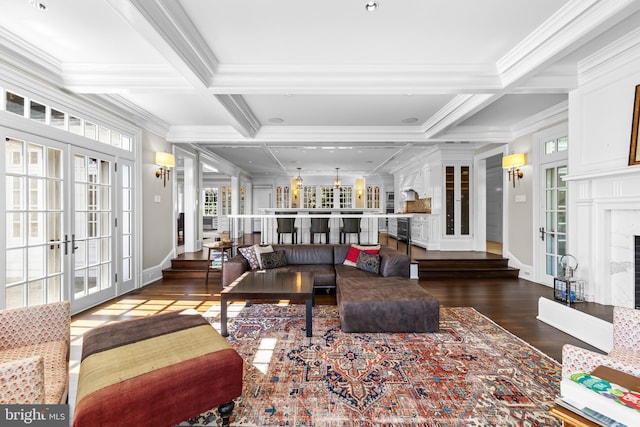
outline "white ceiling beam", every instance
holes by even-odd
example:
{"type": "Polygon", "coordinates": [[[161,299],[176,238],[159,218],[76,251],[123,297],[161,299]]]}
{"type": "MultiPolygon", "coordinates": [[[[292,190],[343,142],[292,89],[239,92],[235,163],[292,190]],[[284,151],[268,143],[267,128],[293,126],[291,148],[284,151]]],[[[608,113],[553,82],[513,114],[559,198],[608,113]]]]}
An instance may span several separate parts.
{"type": "Polygon", "coordinates": [[[501,81],[494,67],[488,67],[475,64],[455,64],[434,66],[390,65],[334,66],[283,65],[251,64],[245,65],[221,64],[214,77],[210,89],[212,93],[221,94],[232,93],[255,94],[450,94],[459,93],[461,89],[467,92],[488,92],[502,89],[501,81]]]}
{"type": "Polygon", "coordinates": [[[192,84],[194,88],[201,89],[208,87],[218,63],[217,59],[212,52],[179,2],[160,0],[107,0],[114,9],[127,22],[161,54],[165,57],[171,65],[192,84]]]}
{"type": "Polygon", "coordinates": [[[241,95],[213,95],[225,108],[234,119],[238,126],[236,130],[245,137],[254,138],[262,126],[249,106],[241,95]]]}

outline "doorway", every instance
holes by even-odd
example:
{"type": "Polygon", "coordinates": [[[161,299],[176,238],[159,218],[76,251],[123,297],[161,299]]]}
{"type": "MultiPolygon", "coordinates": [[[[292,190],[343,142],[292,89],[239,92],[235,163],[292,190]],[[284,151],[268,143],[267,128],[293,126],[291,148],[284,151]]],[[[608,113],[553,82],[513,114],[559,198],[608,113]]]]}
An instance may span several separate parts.
{"type": "Polygon", "coordinates": [[[123,176],[116,180],[116,157],[10,129],[0,128],[4,136],[3,152],[6,160],[0,165],[0,175],[4,176],[8,191],[2,202],[5,214],[4,245],[0,250],[0,255],[6,262],[6,273],[1,279],[0,307],[14,308],[63,300],[71,300],[72,312],[78,312],[114,297],[121,292],[134,288],[134,252],[132,163],[124,162],[123,176]],[[115,227],[121,217],[121,227],[115,227]]]}
{"type": "Polygon", "coordinates": [[[486,252],[503,255],[503,171],[501,165],[502,154],[498,154],[490,157],[486,159],[486,239],[487,241],[486,252]]]}

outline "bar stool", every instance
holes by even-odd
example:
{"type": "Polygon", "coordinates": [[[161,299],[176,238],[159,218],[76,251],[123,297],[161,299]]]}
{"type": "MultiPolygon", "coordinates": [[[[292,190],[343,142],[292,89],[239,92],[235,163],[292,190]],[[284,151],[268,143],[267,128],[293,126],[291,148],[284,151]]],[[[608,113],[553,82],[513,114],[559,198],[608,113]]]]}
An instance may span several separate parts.
{"type": "Polygon", "coordinates": [[[313,244],[314,242],[314,235],[319,233],[325,235],[325,243],[329,243],[329,237],[330,229],[328,224],[329,222],[329,218],[315,218],[311,217],[310,236],[310,243],[313,244]]]}
{"type": "Polygon", "coordinates": [[[361,222],[361,218],[343,218],[343,227],[340,228],[340,244],[346,243],[347,234],[351,234],[356,233],[357,237],[358,244],[360,244],[361,222]]]}
{"type": "Polygon", "coordinates": [[[295,226],[295,218],[281,218],[277,218],[277,224],[278,244],[282,244],[282,234],[291,234],[291,240],[292,244],[297,244],[297,238],[298,230],[295,226]]]}

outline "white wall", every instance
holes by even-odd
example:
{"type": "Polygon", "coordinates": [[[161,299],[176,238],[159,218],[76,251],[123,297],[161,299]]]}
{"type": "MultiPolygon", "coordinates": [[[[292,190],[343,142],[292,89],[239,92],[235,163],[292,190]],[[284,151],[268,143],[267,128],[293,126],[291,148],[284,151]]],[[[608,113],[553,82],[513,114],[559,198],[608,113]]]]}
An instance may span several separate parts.
{"type": "MultiPolygon", "coordinates": [[[[161,277],[161,270],[162,264],[173,252],[174,243],[173,238],[174,222],[173,202],[170,181],[165,188],[161,179],[156,178],[155,172],[158,168],[154,163],[155,151],[171,152],[171,146],[162,138],[147,131],[143,131],[142,138],[142,195],[143,261],[143,269],[154,277],[143,277],[144,282],[161,277]],[[160,276],[156,278],[158,271],[160,269],[160,276]]],[[[172,175],[171,179],[176,179],[172,175]]]]}
{"type": "Polygon", "coordinates": [[[632,115],[635,89],[640,82],[640,30],[624,39],[624,49],[607,47],[580,65],[584,67],[579,88],[571,92],[569,98],[569,221],[570,225],[568,251],[576,256],[581,263],[576,275],[586,280],[587,299],[600,303],[631,306],[634,302],[626,295],[633,279],[633,266],[626,261],[631,246],[632,234],[640,232],[636,223],[640,221],[640,166],[628,166],[632,115]],[[623,230],[629,230],[624,237],[623,230]]]}

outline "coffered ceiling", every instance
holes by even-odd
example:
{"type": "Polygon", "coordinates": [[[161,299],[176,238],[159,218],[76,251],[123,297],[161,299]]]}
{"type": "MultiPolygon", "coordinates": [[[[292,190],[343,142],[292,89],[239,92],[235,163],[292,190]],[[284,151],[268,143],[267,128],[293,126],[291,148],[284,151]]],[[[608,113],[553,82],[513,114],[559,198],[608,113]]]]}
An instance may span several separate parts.
{"type": "Polygon", "coordinates": [[[295,175],[298,166],[307,174],[331,173],[338,166],[342,173],[363,176],[392,173],[430,145],[446,143],[484,144],[508,142],[518,136],[566,117],[567,93],[578,85],[581,72],[598,51],[640,27],[640,0],[379,0],[375,12],[365,10],[365,0],[326,0],[322,3],[303,0],[40,0],[4,0],[0,20],[1,58],[72,91],[110,103],[137,123],[176,143],[201,147],[210,157],[229,163],[251,175],[295,175]]]}

